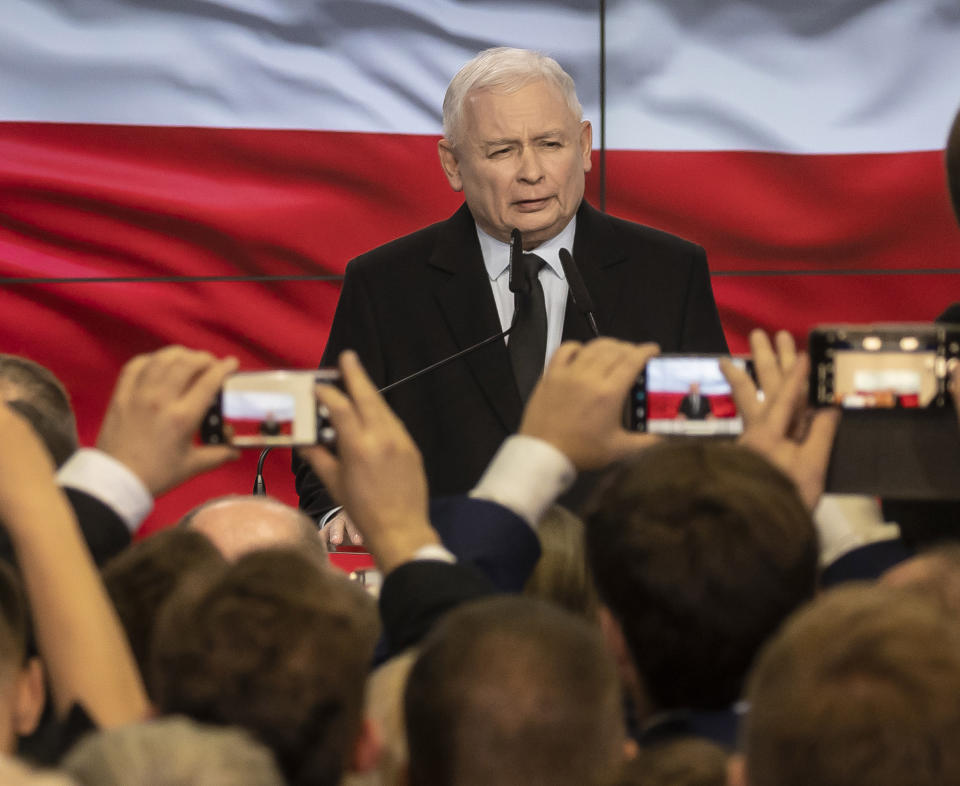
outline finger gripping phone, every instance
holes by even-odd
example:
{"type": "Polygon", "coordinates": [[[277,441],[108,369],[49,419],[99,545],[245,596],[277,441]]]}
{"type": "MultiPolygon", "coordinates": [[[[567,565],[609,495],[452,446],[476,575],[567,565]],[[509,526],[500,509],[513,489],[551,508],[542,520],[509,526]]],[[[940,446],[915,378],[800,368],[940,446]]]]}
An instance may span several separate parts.
{"type": "Polygon", "coordinates": [[[341,373],[336,369],[280,370],[236,373],[228,377],[202,421],[200,436],[202,442],[209,444],[224,444],[240,448],[251,447],[308,445],[320,444],[332,447],[337,439],[326,410],[316,399],[315,388],[318,383],[341,385],[341,373]]]}

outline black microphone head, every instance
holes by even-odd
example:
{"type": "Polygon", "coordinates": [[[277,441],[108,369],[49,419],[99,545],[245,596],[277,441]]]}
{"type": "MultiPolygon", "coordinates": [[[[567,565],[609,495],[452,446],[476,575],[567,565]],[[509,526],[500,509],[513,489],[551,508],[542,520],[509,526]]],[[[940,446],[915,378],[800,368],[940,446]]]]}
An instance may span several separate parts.
{"type": "Polygon", "coordinates": [[[519,274],[520,268],[520,262],[523,254],[522,235],[519,229],[513,228],[511,232],[510,266],[509,269],[509,288],[512,293],[517,294],[525,290],[526,288],[525,282],[519,274]]]}
{"type": "Polygon", "coordinates": [[[570,251],[562,247],[559,252],[560,262],[567,280],[573,302],[583,314],[591,313],[595,310],[593,302],[588,290],[570,251]]]}

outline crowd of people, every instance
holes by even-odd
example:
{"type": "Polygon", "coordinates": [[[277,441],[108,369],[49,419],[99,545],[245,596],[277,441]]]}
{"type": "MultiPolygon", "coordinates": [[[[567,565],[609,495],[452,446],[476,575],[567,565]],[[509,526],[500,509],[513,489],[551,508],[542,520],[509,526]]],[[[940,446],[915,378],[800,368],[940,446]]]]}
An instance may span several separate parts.
{"type": "MultiPolygon", "coordinates": [[[[118,378],[95,448],[79,448],[68,394],[49,371],[25,358],[0,356],[0,700],[0,783],[333,786],[340,783],[422,786],[859,785],[960,783],[960,546],[906,541],[877,515],[875,501],[827,499],[823,487],[840,412],[807,405],[808,360],[788,334],[750,336],[757,381],[729,361],[722,365],[745,426],[737,440],[660,439],[623,428],[623,405],[641,369],[660,348],[611,338],[560,343],[526,402],[518,430],[503,442],[470,493],[432,500],[419,448],[351,350],[338,355],[345,388],[317,386],[337,435],[336,448],[304,447],[298,456],[348,514],[384,578],[377,598],[328,563],[327,548],[312,517],[270,498],[234,496],[208,501],[156,536],[133,539],[157,495],[236,456],[234,448],[195,442],[201,420],[236,361],[177,346],[131,359],[118,378]],[[554,504],[582,473],[605,473],[578,516],[554,504]]],[[[960,116],[948,147],[952,194],[960,215],[960,116]]],[[[960,370],[953,371],[951,392],[960,398],[960,370]]]]}
{"type": "Polygon", "coordinates": [[[0,582],[0,773],[4,783],[155,784],[753,784],[939,784],[960,781],[954,685],[960,690],[960,557],[952,544],[911,556],[897,537],[816,522],[838,411],[807,409],[808,362],[784,332],[773,343],[759,330],[751,338],[758,382],[730,363],[724,367],[746,426],[738,441],[685,438],[664,441],[622,428],[622,406],[637,374],[658,348],[608,339],[562,344],[530,397],[518,433],[507,439],[470,495],[431,502],[419,450],[350,351],[339,359],[346,388],[317,387],[338,435],[336,451],[317,446],[300,451],[358,527],[385,578],[378,599],[328,563],[325,543],[311,518],[271,498],[234,496],[209,501],[150,538],[130,540],[156,495],[235,456],[233,448],[195,444],[195,431],[232,362],[176,346],[133,359],[120,375],[95,448],[77,448],[69,398],[46,368],[6,355],[0,366],[0,463],[0,516],[8,539],[0,582]],[[604,468],[607,473],[580,517],[553,504],[579,473],[604,468]],[[875,582],[845,582],[844,559],[880,546],[875,582]]]}

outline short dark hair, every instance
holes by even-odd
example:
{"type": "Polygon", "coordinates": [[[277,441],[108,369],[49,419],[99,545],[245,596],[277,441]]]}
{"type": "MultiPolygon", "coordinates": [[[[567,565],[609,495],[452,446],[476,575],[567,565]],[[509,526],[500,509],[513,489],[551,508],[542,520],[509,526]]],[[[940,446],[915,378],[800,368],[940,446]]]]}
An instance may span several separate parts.
{"type": "Polygon", "coordinates": [[[337,785],[361,728],[364,686],[379,628],[372,598],[343,574],[318,566],[316,561],[293,550],[277,548],[248,553],[213,578],[191,576],[180,585],[161,612],[155,631],[151,662],[152,688],[160,709],[166,713],[182,713],[201,722],[241,726],[273,750],[282,771],[291,784],[337,785]]]}
{"type": "Polygon", "coordinates": [[[59,468],[76,450],[78,445],[77,427],[69,396],[64,386],[50,370],[31,360],[16,355],[0,354],[0,399],[5,400],[10,407],[28,421],[40,437],[59,468]]]}
{"type": "Polygon", "coordinates": [[[135,658],[142,674],[147,675],[153,631],[160,609],[182,579],[196,570],[215,571],[226,564],[214,545],[202,533],[174,528],[167,528],[133,544],[107,562],[102,571],[103,581],[128,637],[135,658]]]}
{"type": "Polygon", "coordinates": [[[948,138],[946,150],[946,166],[948,185],[955,214],[960,223],[960,111],[954,119],[948,138]]]}
{"type": "Polygon", "coordinates": [[[680,440],[653,446],[627,464],[614,470],[601,484],[585,511],[588,559],[602,601],[619,621],[648,696],[658,709],[689,708],[724,709],[739,698],[744,678],[758,649],[791,611],[815,594],[818,547],[814,525],[792,481],[758,454],[738,445],[706,440],[680,440]]]}
{"type": "Polygon", "coordinates": [[[727,786],[727,765],[729,754],[727,750],[719,745],[706,739],[694,737],[682,737],[652,745],[641,747],[636,756],[625,764],[623,772],[614,786],[727,786]]]}
{"type": "Polygon", "coordinates": [[[954,615],[916,592],[877,585],[853,584],[830,591],[791,618],[761,654],[747,686],[750,709],[741,732],[750,786],[797,786],[810,784],[892,786],[933,786],[960,782],[960,714],[955,707],[960,690],[960,627],[954,615]]]}
{"type": "Polygon", "coordinates": [[[14,567],[0,559],[0,671],[21,668],[27,656],[31,630],[29,608],[20,577],[14,567]]]}
{"type": "Polygon", "coordinates": [[[584,785],[605,782],[622,763],[624,735],[621,696],[615,667],[598,630],[580,618],[542,601],[519,597],[501,597],[463,606],[447,615],[425,641],[407,682],[404,704],[412,786],[470,786],[495,783],[501,785],[541,783],[584,785]]]}

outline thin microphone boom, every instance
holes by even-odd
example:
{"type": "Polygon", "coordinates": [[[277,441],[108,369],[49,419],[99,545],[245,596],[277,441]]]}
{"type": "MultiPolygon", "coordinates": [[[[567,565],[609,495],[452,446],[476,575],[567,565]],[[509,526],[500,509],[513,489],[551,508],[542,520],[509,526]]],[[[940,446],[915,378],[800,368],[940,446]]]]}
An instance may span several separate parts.
{"type": "MultiPolygon", "coordinates": [[[[385,393],[400,385],[413,380],[423,375],[440,368],[461,357],[507,336],[513,330],[514,324],[513,321],[508,328],[456,353],[396,381],[378,390],[381,394],[385,393]]],[[[515,323],[516,310],[513,318],[515,323]]]]}
{"type": "Polygon", "coordinates": [[[596,321],[594,304],[578,268],[570,252],[562,247],[559,252],[560,261],[569,285],[571,297],[574,304],[587,321],[595,337],[599,337],[600,333],[596,321]]]}
{"type": "MultiPolygon", "coordinates": [[[[515,326],[518,313],[518,299],[515,297],[515,304],[511,323],[508,328],[435,363],[430,365],[379,389],[379,393],[383,394],[405,383],[442,367],[459,358],[509,335],[515,326]]],[[[520,275],[515,276],[515,271],[520,271],[520,261],[523,254],[522,237],[520,230],[514,227],[511,232],[509,276],[509,289],[515,295],[524,290],[525,281],[520,275]]]]}

